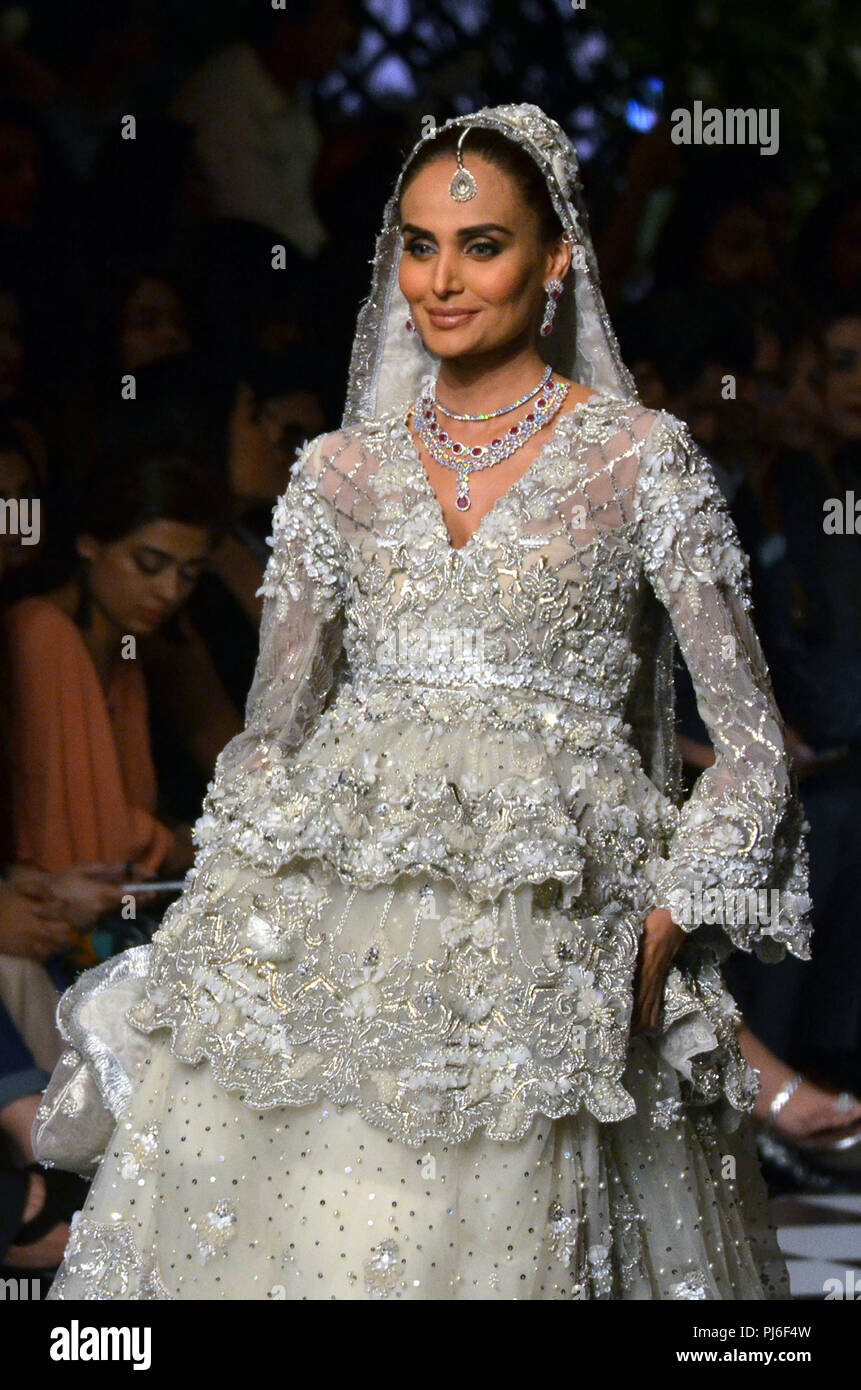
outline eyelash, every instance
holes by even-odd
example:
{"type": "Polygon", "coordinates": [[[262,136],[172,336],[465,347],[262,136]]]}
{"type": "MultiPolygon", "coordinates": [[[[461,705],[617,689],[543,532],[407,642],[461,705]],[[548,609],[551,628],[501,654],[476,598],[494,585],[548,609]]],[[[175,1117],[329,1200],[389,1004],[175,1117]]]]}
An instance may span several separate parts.
{"type": "Polygon", "coordinates": [[[141,573],[150,576],[158,574],[163,567],[161,562],[146,557],[135,555],[134,558],[135,563],[141,573]]]}
{"type": "MultiPolygon", "coordinates": [[[[486,256],[482,255],[478,259],[489,259],[501,249],[498,244],[490,240],[483,240],[472,243],[468,248],[469,252],[481,248],[487,248],[491,254],[486,256]]],[[[417,248],[422,247],[430,247],[431,243],[416,239],[406,245],[405,250],[412,255],[417,255],[417,248]]]]}
{"type": "MultiPolygon", "coordinates": [[[[161,572],[165,566],[163,562],[144,557],[135,554],[134,559],[136,565],[142,574],[151,577],[161,572]]],[[[186,570],[180,569],[180,576],[184,583],[195,584],[203,572],[196,568],[194,572],[190,573],[186,570]]]]}

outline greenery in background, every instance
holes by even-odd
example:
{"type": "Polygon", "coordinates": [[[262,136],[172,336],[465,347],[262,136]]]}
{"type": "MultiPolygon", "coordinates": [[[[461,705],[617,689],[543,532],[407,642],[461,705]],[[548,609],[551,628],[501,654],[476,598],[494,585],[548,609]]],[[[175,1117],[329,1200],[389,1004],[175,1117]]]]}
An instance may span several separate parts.
{"type": "Polygon", "coordinates": [[[638,0],[595,0],[588,12],[605,26],[618,56],[632,72],[657,71],[665,82],[665,111],[697,99],[717,107],[779,108],[782,140],[803,161],[808,177],[861,170],[858,148],[859,89],[861,85],[861,4],[827,0],[671,0],[652,5],[638,0]]]}

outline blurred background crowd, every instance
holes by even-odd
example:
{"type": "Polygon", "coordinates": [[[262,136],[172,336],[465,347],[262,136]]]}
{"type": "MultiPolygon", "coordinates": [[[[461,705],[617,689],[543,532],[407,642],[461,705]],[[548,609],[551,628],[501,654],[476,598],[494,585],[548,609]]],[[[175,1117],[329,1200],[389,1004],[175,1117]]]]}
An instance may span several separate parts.
{"type": "MultiPolygon", "coordinates": [[[[756,620],[783,713],[809,824],[815,935],[813,961],[764,966],[738,952],[724,967],[747,1024],[746,1052],[762,1070],[761,1149],[775,1188],[852,1185],[850,1094],[861,1089],[861,542],[861,285],[861,160],[856,152],[860,36],[839,4],[696,6],[570,5],[567,0],[473,0],[432,6],[420,0],[262,0],[207,5],[49,1],[0,10],[0,514],[19,522],[0,528],[0,1259],[14,1272],[56,1266],[85,1183],[33,1164],[29,1126],[62,1044],[54,1019],[58,995],[89,965],[149,937],[170,896],[146,893],[133,920],[121,908],[128,883],[180,879],[193,860],[191,830],[219,750],[240,727],[254,664],[270,515],[303,441],[340,424],[352,334],[386,197],[427,113],[438,121],[489,102],[536,99],[578,145],[607,303],[644,402],[683,417],[712,462],[751,562],[756,620]],[[779,110],[781,151],[673,144],[669,113],[695,100],[779,110]],[[776,1116],[768,1106],[796,1071],[805,1079],[776,1116]]],[[[714,756],[685,671],[678,669],[679,736],[690,784],[714,756]]]]}

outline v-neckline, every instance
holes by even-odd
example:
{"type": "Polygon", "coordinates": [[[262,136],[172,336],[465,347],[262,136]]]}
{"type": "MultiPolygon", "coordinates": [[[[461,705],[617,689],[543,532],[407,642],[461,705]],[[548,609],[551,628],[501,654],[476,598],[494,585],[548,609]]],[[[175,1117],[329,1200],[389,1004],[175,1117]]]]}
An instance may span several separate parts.
{"type": "Polygon", "coordinates": [[[590,396],[576,403],[572,409],[562,412],[555,422],[545,443],[525,470],[491,505],[483,514],[478,524],[470,533],[463,545],[457,546],[453,544],[442,506],[429,478],[422,458],[405,416],[400,421],[414,462],[421,486],[433,509],[438,531],[448,551],[455,555],[459,555],[466,551],[478,536],[491,514],[513,498],[527,480],[534,476],[561,435],[562,430],[568,420],[579,418],[586,409],[599,399],[607,399],[612,393],[594,389],[590,396]]]}

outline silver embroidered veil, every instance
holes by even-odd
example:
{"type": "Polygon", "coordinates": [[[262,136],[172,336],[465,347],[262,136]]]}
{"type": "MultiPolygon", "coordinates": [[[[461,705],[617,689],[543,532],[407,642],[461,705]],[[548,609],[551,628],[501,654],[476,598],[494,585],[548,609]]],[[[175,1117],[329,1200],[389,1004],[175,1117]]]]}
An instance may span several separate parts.
{"type": "MultiPolygon", "coordinates": [[[[395,407],[406,411],[428,374],[436,375],[440,360],[426,348],[418,333],[406,330],[408,306],[397,281],[402,248],[399,201],[403,172],[416,150],[450,127],[481,127],[497,131],[522,147],[540,168],[564,230],[574,244],[574,256],[557,304],[552,335],[538,342],[544,360],[562,375],[630,402],[640,399],[630,372],[623,361],[602,294],[575,148],[560,126],[534,104],[506,104],[455,117],[421,138],[407,157],[384,213],[383,226],[376,243],[371,293],[360,310],[352,351],[347,396],[342,424],[346,427],[377,418],[395,407]]],[[[674,734],[673,666],[675,639],[667,613],[650,593],[645,595],[634,643],[640,664],[627,715],[649,776],[664,793],[678,802],[681,790],[681,766],[674,734]]]]}

